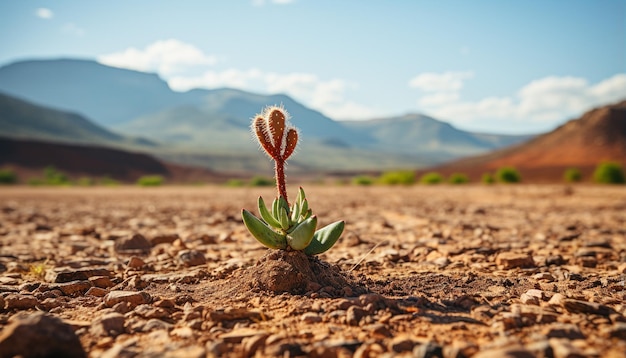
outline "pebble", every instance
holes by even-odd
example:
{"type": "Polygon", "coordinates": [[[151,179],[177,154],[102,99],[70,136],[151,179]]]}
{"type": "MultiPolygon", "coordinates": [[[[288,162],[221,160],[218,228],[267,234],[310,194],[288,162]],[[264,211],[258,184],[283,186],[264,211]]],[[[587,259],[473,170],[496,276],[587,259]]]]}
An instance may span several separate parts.
{"type": "Polygon", "coordinates": [[[132,256],[129,260],[127,264],[128,267],[134,269],[138,269],[144,266],[145,264],[144,260],[136,256],[132,256]]]}
{"type": "Polygon", "coordinates": [[[10,294],[4,297],[4,309],[9,310],[26,310],[35,308],[38,303],[38,299],[31,295],[10,294]]]}
{"type": "Polygon", "coordinates": [[[101,288],[109,288],[115,286],[115,282],[114,284],[110,277],[104,276],[91,276],[93,277],[89,277],[89,281],[93,286],[101,288]]]}
{"type": "Polygon", "coordinates": [[[3,328],[2,333],[0,333],[0,357],[12,357],[16,356],[27,357],[74,357],[78,358],[87,357],[78,337],[71,326],[58,318],[42,312],[37,312],[22,318],[19,318],[3,328]]]}
{"type": "Polygon", "coordinates": [[[415,346],[415,342],[411,339],[408,337],[397,336],[399,337],[394,337],[390,343],[390,349],[395,352],[398,353],[407,352],[411,352],[415,346]]]}
{"type": "Polygon", "coordinates": [[[523,253],[504,252],[499,254],[496,258],[496,264],[503,269],[522,268],[531,268],[536,267],[533,258],[529,254],[523,253]]]}
{"type": "Polygon", "coordinates": [[[103,297],[107,294],[108,291],[105,289],[98,287],[91,287],[85,294],[86,296],[103,297]]]}
{"type": "Polygon", "coordinates": [[[359,307],[355,306],[350,306],[346,312],[346,321],[349,325],[356,326],[358,325],[362,318],[368,314],[368,312],[359,307]]]}
{"type": "Polygon", "coordinates": [[[101,336],[110,336],[114,337],[119,335],[125,332],[125,316],[119,313],[115,312],[104,314],[104,315],[96,319],[93,323],[91,327],[91,331],[94,335],[101,336]]]}
{"type": "Polygon", "coordinates": [[[153,319],[150,319],[144,324],[139,327],[138,328],[139,331],[143,332],[147,332],[155,330],[164,330],[168,331],[172,330],[174,326],[171,324],[155,318],[151,318],[153,319]]]}
{"type": "Polygon", "coordinates": [[[256,352],[262,349],[269,334],[265,333],[260,333],[255,335],[243,338],[242,343],[243,353],[244,357],[250,357],[254,356],[256,352]]]}
{"type": "Polygon", "coordinates": [[[195,250],[181,250],[178,254],[178,258],[180,262],[184,265],[188,267],[202,265],[206,264],[206,259],[203,253],[195,250]]]}
{"type": "Polygon", "coordinates": [[[317,323],[322,321],[322,316],[321,318],[318,314],[311,312],[307,312],[301,316],[301,319],[303,322],[311,324],[312,323],[317,323]]]}
{"type": "Polygon", "coordinates": [[[142,253],[146,253],[150,251],[152,247],[151,243],[141,234],[135,234],[131,236],[127,236],[119,238],[115,241],[114,248],[116,252],[123,253],[135,253],[133,252],[142,253]]]}
{"type": "Polygon", "coordinates": [[[55,271],[50,271],[46,275],[46,281],[54,283],[63,283],[75,281],[82,281],[87,280],[91,277],[96,276],[100,276],[111,277],[111,272],[107,269],[103,268],[81,269],[68,269],[66,268],[59,272],[55,271]]]}
{"type": "Polygon", "coordinates": [[[58,284],[51,287],[54,289],[59,289],[64,295],[69,296],[76,296],[81,295],[88,291],[93,285],[88,281],[74,281],[58,284]]]}
{"type": "Polygon", "coordinates": [[[150,295],[144,292],[128,291],[111,291],[104,297],[104,302],[107,307],[112,307],[117,304],[123,302],[128,303],[132,308],[140,304],[149,303],[151,299],[150,295]]]}
{"type": "Polygon", "coordinates": [[[567,310],[572,313],[594,314],[603,316],[607,317],[614,312],[609,306],[604,305],[597,303],[582,301],[583,300],[567,299],[567,298],[562,301],[562,306],[567,310]]]}

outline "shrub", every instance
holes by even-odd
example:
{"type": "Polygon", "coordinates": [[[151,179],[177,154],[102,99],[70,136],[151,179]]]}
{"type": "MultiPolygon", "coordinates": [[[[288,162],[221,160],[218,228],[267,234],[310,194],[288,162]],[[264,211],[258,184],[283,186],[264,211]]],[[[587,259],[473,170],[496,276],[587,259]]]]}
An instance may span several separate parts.
{"type": "Polygon", "coordinates": [[[568,168],[564,173],[564,180],[569,183],[580,182],[582,179],[582,175],[579,169],[575,168],[568,168]]]}
{"type": "Polygon", "coordinates": [[[435,172],[431,172],[424,174],[420,179],[420,183],[426,184],[429,185],[441,183],[443,180],[443,178],[439,173],[435,172]]]}
{"type": "Polygon", "coordinates": [[[371,185],[374,183],[374,179],[370,176],[366,175],[360,175],[353,178],[352,177],[351,183],[355,185],[359,185],[366,186],[371,185]]]}
{"type": "Polygon", "coordinates": [[[239,179],[229,179],[225,184],[226,186],[231,187],[241,187],[245,185],[245,183],[243,180],[239,179]]]}
{"type": "Polygon", "coordinates": [[[13,170],[9,169],[0,169],[0,184],[15,184],[18,182],[18,178],[16,173],[13,170]]]}
{"type": "Polygon", "coordinates": [[[66,174],[58,170],[53,166],[49,166],[44,169],[44,180],[45,184],[50,185],[69,185],[70,183],[68,178],[66,174]]]}
{"type": "Polygon", "coordinates": [[[163,184],[165,180],[163,176],[159,175],[148,175],[140,177],[137,181],[137,185],[145,187],[148,187],[159,186],[163,184]]]}
{"type": "Polygon", "coordinates": [[[593,178],[595,182],[605,184],[621,184],[626,183],[626,179],[623,168],[619,163],[613,162],[603,162],[598,165],[595,170],[593,174],[593,178]]]}
{"type": "Polygon", "coordinates": [[[383,173],[379,179],[379,182],[386,185],[412,185],[415,181],[415,172],[408,170],[406,171],[392,171],[383,173]]]}
{"type": "Polygon", "coordinates": [[[469,182],[469,179],[466,174],[462,173],[452,173],[448,179],[448,182],[451,184],[464,184],[469,182]]]}
{"type": "Polygon", "coordinates": [[[493,175],[490,173],[484,173],[481,178],[481,182],[485,184],[491,184],[495,183],[495,179],[493,175]]]}
{"type": "Polygon", "coordinates": [[[271,186],[275,185],[275,181],[273,179],[261,176],[254,176],[250,181],[250,185],[253,186],[271,186]]]}
{"type": "Polygon", "coordinates": [[[95,185],[95,182],[93,178],[87,177],[82,177],[77,180],[76,184],[80,186],[91,186],[95,185]]]}
{"type": "Polygon", "coordinates": [[[521,177],[519,173],[516,168],[510,167],[501,167],[496,173],[496,177],[498,182],[507,183],[517,183],[521,181],[521,177]]]}

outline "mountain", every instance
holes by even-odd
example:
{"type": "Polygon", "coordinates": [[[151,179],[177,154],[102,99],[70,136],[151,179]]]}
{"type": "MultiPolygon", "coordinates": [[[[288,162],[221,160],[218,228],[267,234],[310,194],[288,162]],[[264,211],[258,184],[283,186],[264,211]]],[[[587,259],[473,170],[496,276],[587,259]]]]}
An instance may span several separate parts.
{"type": "MultiPolygon", "coordinates": [[[[163,145],[152,153],[163,159],[219,169],[258,170],[268,164],[260,159],[249,131],[250,119],[268,105],[284,105],[291,115],[293,124],[300,129],[302,138],[298,154],[290,163],[292,168],[305,171],[322,169],[333,170],[381,169],[430,165],[470,154],[480,153],[526,139],[528,137],[509,137],[463,132],[447,124],[425,116],[413,115],[360,122],[337,122],[283,94],[263,95],[228,88],[210,90],[196,89],[182,93],[172,91],[166,83],[156,75],[106,66],[90,60],[60,59],[22,61],[0,67],[0,91],[43,106],[84,116],[100,126],[120,133],[148,138],[163,145]]],[[[65,137],[76,137],[68,132],[65,137]]]]}
{"type": "Polygon", "coordinates": [[[477,180],[483,172],[492,172],[501,166],[515,166],[521,173],[522,177],[531,181],[561,181],[564,170],[571,167],[579,168],[585,177],[590,177],[593,170],[601,162],[606,160],[617,161],[626,167],[626,100],[618,103],[593,109],[583,114],[580,118],[571,120],[554,130],[524,143],[483,155],[463,159],[429,169],[448,174],[455,171],[465,172],[477,180]]]}
{"type": "Polygon", "coordinates": [[[0,136],[66,142],[111,145],[151,145],[149,141],[128,138],[110,131],[93,123],[82,116],[76,114],[44,107],[10,96],[0,93],[0,136]]]}
{"type": "Polygon", "coordinates": [[[510,136],[481,134],[463,131],[456,128],[449,124],[424,115],[416,114],[409,114],[399,117],[383,118],[364,121],[350,121],[342,122],[345,126],[359,132],[370,134],[376,139],[368,144],[371,149],[382,150],[405,154],[416,153],[423,153],[447,159],[480,153],[528,140],[532,136],[510,136]]]}
{"type": "Polygon", "coordinates": [[[169,88],[167,84],[156,75],[152,74],[106,66],[91,60],[59,59],[57,60],[31,60],[12,63],[0,68],[0,91],[44,106],[77,113],[87,117],[102,125],[107,126],[125,122],[132,118],[164,109],[183,102],[179,95],[169,88]]]}

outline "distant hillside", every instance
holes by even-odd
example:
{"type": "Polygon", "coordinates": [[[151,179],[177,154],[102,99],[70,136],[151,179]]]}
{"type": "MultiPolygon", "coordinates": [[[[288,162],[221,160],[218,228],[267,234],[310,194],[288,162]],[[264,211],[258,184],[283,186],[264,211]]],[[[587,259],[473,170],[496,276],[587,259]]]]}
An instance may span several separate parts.
{"type": "Polygon", "coordinates": [[[502,166],[513,166],[522,172],[522,176],[535,181],[560,181],[566,168],[575,167],[581,170],[588,179],[596,165],[602,161],[607,160],[617,161],[626,166],[626,100],[616,104],[593,109],[587,112],[578,119],[571,120],[558,128],[549,133],[539,136],[525,143],[483,155],[463,159],[439,166],[430,169],[446,173],[457,171],[465,172],[478,179],[483,172],[493,171],[502,166]]]}
{"type": "Polygon", "coordinates": [[[108,177],[123,181],[133,182],[143,175],[159,174],[172,181],[207,180],[218,178],[218,176],[204,169],[184,167],[165,163],[149,155],[96,146],[61,144],[30,140],[11,139],[0,137],[0,167],[10,167],[20,172],[25,171],[29,173],[39,172],[47,166],[52,166],[72,176],[108,177]]]}
{"type": "Polygon", "coordinates": [[[0,93],[0,136],[19,138],[78,143],[113,145],[151,145],[148,141],[128,138],[110,131],[93,123],[87,119],[77,114],[51,109],[37,105],[0,93]]]}
{"type": "MultiPolygon", "coordinates": [[[[419,114],[361,122],[337,122],[283,94],[267,95],[255,94],[233,89],[193,90],[183,93],[174,92],[157,75],[110,67],[88,60],[61,59],[23,61],[0,67],[0,91],[40,105],[83,115],[102,127],[127,135],[140,136],[165,145],[154,154],[180,163],[200,165],[217,170],[241,169],[257,171],[266,164],[257,159],[256,144],[251,137],[249,129],[250,119],[269,105],[284,105],[292,116],[292,122],[300,129],[302,141],[298,149],[299,153],[291,162],[291,168],[307,171],[320,170],[362,170],[421,167],[472,154],[482,153],[527,139],[527,136],[504,136],[470,133],[459,130],[446,123],[419,114]]],[[[63,133],[55,129],[54,136],[81,138],[72,132],[63,133]]],[[[42,132],[29,131],[36,138],[42,138],[42,132]]],[[[39,122],[36,127],[45,128],[39,122]]]]}
{"type": "Polygon", "coordinates": [[[460,130],[445,122],[440,121],[430,117],[418,114],[408,114],[400,117],[383,118],[364,121],[350,121],[342,122],[345,126],[359,132],[370,134],[376,140],[369,143],[369,147],[373,149],[391,151],[399,153],[428,153],[432,156],[440,156],[443,160],[480,153],[514,144],[530,139],[532,136],[513,136],[478,134],[460,130]]]}

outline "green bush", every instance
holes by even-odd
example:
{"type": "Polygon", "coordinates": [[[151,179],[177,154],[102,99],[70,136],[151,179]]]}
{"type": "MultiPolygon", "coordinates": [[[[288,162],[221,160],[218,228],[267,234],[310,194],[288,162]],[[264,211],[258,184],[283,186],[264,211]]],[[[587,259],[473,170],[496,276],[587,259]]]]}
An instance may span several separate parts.
{"type": "Polygon", "coordinates": [[[481,178],[481,182],[485,184],[493,184],[495,183],[495,179],[493,175],[490,173],[484,173],[481,178]]]}
{"type": "Polygon", "coordinates": [[[353,178],[352,177],[351,183],[355,185],[359,185],[364,186],[372,185],[374,183],[374,179],[370,176],[366,175],[360,175],[353,178]]]}
{"type": "Polygon", "coordinates": [[[44,183],[47,185],[69,185],[70,182],[66,174],[58,170],[53,166],[49,166],[44,169],[44,183]]]}
{"type": "Polygon", "coordinates": [[[516,168],[510,167],[501,167],[496,173],[496,177],[498,182],[507,183],[517,183],[521,181],[521,177],[519,173],[516,168]]]}
{"type": "Polygon", "coordinates": [[[0,184],[15,184],[18,182],[18,178],[16,173],[13,170],[9,169],[0,169],[0,184]]]}
{"type": "Polygon", "coordinates": [[[582,179],[582,175],[579,169],[575,168],[570,168],[566,169],[563,176],[565,181],[569,183],[580,182],[582,179]]]}
{"type": "Polygon", "coordinates": [[[160,175],[148,175],[140,177],[137,181],[137,185],[145,187],[149,187],[158,186],[162,185],[165,181],[164,177],[160,175]]]}
{"type": "Polygon", "coordinates": [[[593,174],[593,178],[595,182],[605,184],[621,184],[626,183],[626,179],[623,168],[619,163],[613,162],[601,162],[596,168],[593,174]]]}
{"type": "Polygon", "coordinates": [[[421,176],[420,181],[420,183],[429,185],[436,184],[443,182],[443,178],[440,173],[434,172],[430,172],[421,176]]]}
{"type": "Polygon", "coordinates": [[[379,183],[387,185],[412,185],[415,181],[415,172],[408,170],[403,171],[391,171],[383,173],[379,179],[379,183]]]}
{"type": "Polygon", "coordinates": [[[463,173],[452,173],[448,179],[448,182],[451,184],[464,184],[469,182],[469,179],[467,175],[463,173]]]}
{"type": "Polygon", "coordinates": [[[245,183],[243,180],[239,179],[229,179],[225,184],[226,186],[231,187],[241,187],[245,185],[245,183]]]}
{"type": "Polygon", "coordinates": [[[271,178],[269,178],[261,176],[254,176],[250,181],[250,185],[253,186],[271,186],[275,185],[275,181],[271,178]]]}

